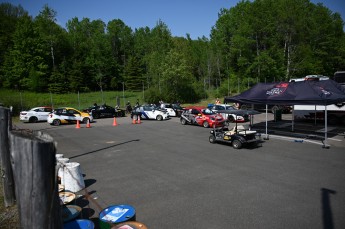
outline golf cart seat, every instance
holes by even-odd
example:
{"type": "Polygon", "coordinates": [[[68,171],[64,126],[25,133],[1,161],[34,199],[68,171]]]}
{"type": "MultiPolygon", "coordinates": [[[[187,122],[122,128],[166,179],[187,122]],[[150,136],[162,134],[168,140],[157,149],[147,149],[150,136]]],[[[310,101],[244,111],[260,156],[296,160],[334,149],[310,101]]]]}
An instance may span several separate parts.
{"type": "MultiPolygon", "coordinates": [[[[240,134],[244,135],[249,134],[255,134],[258,132],[250,130],[249,126],[247,125],[238,125],[237,128],[237,133],[240,134]]],[[[236,126],[231,130],[235,132],[236,130],[236,126]]]]}

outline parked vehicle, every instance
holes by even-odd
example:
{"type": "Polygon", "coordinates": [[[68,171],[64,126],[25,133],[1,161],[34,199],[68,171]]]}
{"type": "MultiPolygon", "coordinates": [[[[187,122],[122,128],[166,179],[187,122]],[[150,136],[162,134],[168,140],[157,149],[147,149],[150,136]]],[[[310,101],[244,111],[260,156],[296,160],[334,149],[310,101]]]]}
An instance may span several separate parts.
{"type": "Polygon", "coordinates": [[[20,114],[20,121],[25,122],[35,123],[41,121],[47,121],[48,115],[52,112],[52,108],[50,107],[42,106],[44,107],[37,107],[33,108],[28,111],[21,111],[20,114]]]}
{"type": "MultiPolygon", "coordinates": [[[[274,113],[278,110],[279,110],[283,113],[290,113],[292,109],[292,107],[291,106],[283,105],[267,105],[268,109],[269,112],[274,113]]],[[[239,104],[239,109],[246,110],[250,109],[260,111],[265,111],[266,109],[266,105],[264,104],[239,104]]]]}
{"type": "Polygon", "coordinates": [[[161,110],[157,107],[153,105],[142,105],[134,108],[131,113],[131,118],[134,119],[138,119],[139,116],[142,119],[154,119],[159,121],[169,119],[169,115],[166,110],[161,110]]]}
{"type": "Polygon", "coordinates": [[[226,121],[230,123],[236,122],[240,123],[249,121],[249,115],[246,114],[242,116],[243,115],[236,115],[232,113],[230,113],[225,111],[230,111],[237,110],[235,107],[227,104],[210,104],[209,103],[208,108],[217,113],[221,114],[226,121]]]}
{"type": "Polygon", "coordinates": [[[94,119],[112,117],[124,117],[125,115],[125,110],[124,110],[117,108],[112,107],[108,105],[105,104],[100,106],[95,106],[88,108],[84,110],[83,111],[88,113],[93,116],[94,119]]]}
{"type": "Polygon", "coordinates": [[[183,111],[184,111],[182,107],[180,105],[176,104],[164,103],[163,105],[165,110],[166,110],[170,117],[180,117],[183,111]]]}
{"type": "Polygon", "coordinates": [[[336,72],[335,72],[333,77],[332,78],[335,82],[339,83],[344,89],[345,87],[345,71],[338,71],[336,72]]]}
{"type": "MultiPolygon", "coordinates": [[[[327,120],[330,125],[345,125],[345,102],[341,103],[328,105],[327,106],[319,105],[294,105],[294,119],[297,121],[309,120],[312,121],[325,121],[325,112],[327,109],[327,120]]],[[[345,71],[336,71],[332,79],[343,87],[345,87],[345,71]]],[[[320,78],[320,80],[326,80],[321,78],[320,78]]],[[[308,80],[305,77],[304,80],[308,80]]]]}
{"type": "Polygon", "coordinates": [[[225,122],[225,121],[222,115],[216,113],[209,109],[205,107],[193,106],[189,106],[191,107],[186,107],[184,112],[182,114],[180,120],[181,124],[184,125],[189,124],[202,126],[206,128],[216,126],[216,127],[220,127],[224,126],[225,122]]]}
{"type": "Polygon", "coordinates": [[[92,122],[93,120],[93,116],[88,113],[80,111],[74,108],[66,107],[61,107],[63,108],[58,108],[53,110],[53,112],[48,115],[48,119],[47,120],[49,124],[57,126],[61,124],[74,123],[78,122],[76,121],[78,120],[83,123],[92,122]]]}
{"type": "Polygon", "coordinates": [[[219,142],[231,144],[233,148],[238,149],[242,148],[242,146],[249,145],[253,146],[254,147],[258,146],[261,141],[261,135],[256,132],[257,131],[249,130],[249,128],[242,125],[237,126],[237,125],[230,130],[225,130],[222,128],[214,128],[214,129],[210,131],[209,142],[211,143],[215,143],[219,142]]]}

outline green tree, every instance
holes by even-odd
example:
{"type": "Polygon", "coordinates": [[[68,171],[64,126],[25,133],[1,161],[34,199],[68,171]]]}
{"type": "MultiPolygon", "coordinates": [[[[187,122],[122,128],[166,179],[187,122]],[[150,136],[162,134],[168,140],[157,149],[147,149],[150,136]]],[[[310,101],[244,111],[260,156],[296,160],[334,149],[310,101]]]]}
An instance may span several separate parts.
{"type": "Polygon", "coordinates": [[[11,88],[26,89],[32,90],[37,92],[46,90],[47,79],[46,81],[48,67],[45,61],[47,54],[44,50],[43,45],[44,42],[40,38],[37,32],[35,31],[32,19],[28,16],[24,16],[19,19],[16,29],[13,36],[13,40],[14,44],[12,49],[10,51],[5,63],[4,69],[6,69],[4,76],[5,76],[5,80],[4,85],[11,88]]]}
{"type": "Polygon", "coordinates": [[[8,87],[8,79],[6,80],[4,76],[6,74],[8,77],[8,71],[11,71],[11,68],[10,68],[12,60],[9,59],[9,53],[13,46],[14,45],[13,38],[19,19],[24,16],[26,16],[29,14],[20,6],[15,6],[9,3],[1,3],[0,6],[0,63],[0,87],[3,86],[5,79],[8,87]]]}

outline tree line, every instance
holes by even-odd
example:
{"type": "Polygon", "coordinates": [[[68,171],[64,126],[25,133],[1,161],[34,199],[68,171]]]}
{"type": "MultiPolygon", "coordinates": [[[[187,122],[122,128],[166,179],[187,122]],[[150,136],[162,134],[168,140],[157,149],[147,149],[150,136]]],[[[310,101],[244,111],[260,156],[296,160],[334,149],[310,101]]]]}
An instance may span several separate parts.
{"type": "Polygon", "coordinates": [[[106,23],[101,20],[79,19],[75,17],[69,20],[64,28],[56,23],[57,12],[45,4],[39,14],[33,18],[20,5],[16,6],[9,3],[0,3],[0,88],[7,88],[37,92],[66,93],[125,89],[134,91],[145,90],[145,98],[148,102],[162,100],[169,101],[194,102],[206,96],[209,89],[217,89],[217,96],[222,96],[243,90],[258,82],[286,81],[291,78],[300,77],[310,74],[320,74],[330,76],[337,70],[345,70],[345,46],[344,23],[340,15],[331,11],[321,4],[315,4],[307,0],[242,0],[234,7],[220,9],[217,20],[210,30],[210,38],[203,37],[193,40],[188,33],[185,37],[174,37],[165,23],[159,19],[154,28],[144,27],[132,29],[119,19],[114,19],[106,23]]]}

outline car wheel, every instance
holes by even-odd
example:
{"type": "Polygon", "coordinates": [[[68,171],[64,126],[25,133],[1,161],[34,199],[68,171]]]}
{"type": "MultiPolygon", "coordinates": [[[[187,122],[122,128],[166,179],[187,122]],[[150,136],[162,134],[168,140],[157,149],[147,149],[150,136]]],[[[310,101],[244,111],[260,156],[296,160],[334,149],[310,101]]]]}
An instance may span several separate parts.
{"type": "Polygon", "coordinates": [[[239,140],[235,139],[237,140],[233,140],[232,145],[234,149],[240,149],[242,146],[242,144],[239,140]]]}
{"type": "Polygon", "coordinates": [[[62,122],[58,119],[54,119],[52,123],[54,126],[59,126],[61,123],[62,122]]]}
{"type": "Polygon", "coordinates": [[[216,139],[214,135],[210,135],[209,140],[210,143],[214,144],[216,141],[216,139]]]}
{"type": "Polygon", "coordinates": [[[183,118],[181,118],[180,121],[182,125],[186,125],[186,120],[183,118]]]}
{"type": "Polygon", "coordinates": [[[235,118],[231,115],[229,115],[228,118],[228,122],[233,123],[235,120],[235,118]]]}
{"type": "Polygon", "coordinates": [[[163,117],[160,115],[159,115],[155,118],[159,121],[163,120],[163,117]]]}
{"type": "Polygon", "coordinates": [[[209,123],[206,121],[203,122],[203,127],[206,128],[210,127],[209,126],[209,123]]]}
{"type": "Polygon", "coordinates": [[[89,118],[85,118],[87,117],[83,118],[82,122],[85,124],[89,121],[89,118]]]}
{"type": "Polygon", "coordinates": [[[93,117],[96,119],[100,118],[100,115],[96,113],[92,115],[94,116],[93,117]]]}
{"type": "Polygon", "coordinates": [[[38,122],[38,118],[34,116],[33,116],[29,118],[29,122],[31,123],[35,123],[38,122]]]}

